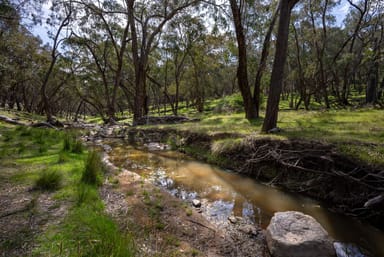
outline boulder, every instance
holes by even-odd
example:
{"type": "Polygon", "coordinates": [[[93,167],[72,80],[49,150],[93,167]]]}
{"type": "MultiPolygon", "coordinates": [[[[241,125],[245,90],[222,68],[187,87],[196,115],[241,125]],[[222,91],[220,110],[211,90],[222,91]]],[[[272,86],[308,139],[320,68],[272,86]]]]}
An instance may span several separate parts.
{"type": "Polygon", "coordinates": [[[312,217],[299,212],[291,211],[286,212],[278,212],[274,214],[269,225],[266,230],[266,238],[268,247],[272,256],[275,257],[332,257],[336,256],[332,240],[320,224],[312,217]]]}

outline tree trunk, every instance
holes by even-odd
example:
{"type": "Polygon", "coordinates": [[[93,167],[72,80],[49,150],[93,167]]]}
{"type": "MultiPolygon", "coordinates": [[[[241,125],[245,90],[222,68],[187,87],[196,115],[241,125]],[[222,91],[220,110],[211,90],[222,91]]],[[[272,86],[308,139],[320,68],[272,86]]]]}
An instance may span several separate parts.
{"type": "Polygon", "coordinates": [[[378,97],[378,85],[379,67],[378,62],[374,62],[371,66],[369,73],[368,84],[367,83],[366,96],[366,103],[369,104],[373,104],[377,103],[378,97]]]}
{"type": "Polygon", "coordinates": [[[261,57],[260,60],[256,75],[254,87],[254,93],[253,97],[256,108],[256,116],[259,117],[260,102],[261,86],[261,81],[263,73],[267,64],[267,60],[269,55],[270,44],[270,40],[272,35],[273,29],[275,25],[280,7],[279,3],[272,17],[272,19],[265,37],[264,39],[261,57]]]}
{"type": "Polygon", "coordinates": [[[277,37],[276,42],[276,48],[274,61],[272,71],[270,88],[267,105],[266,114],[262,128],[262,132],[267,132],[277,126],[278,113],[279,107],[280,97],[282,90],[284,71],[285,62],[286,62],[288,42],[289,28],[290,21],[291,11],[294,6],[299,0],[281,0],[280,7],[279,25],[277,37]]]}
{"type": "Polygon", "coordinates": [[[254,103],[250,88],[249,86],[247,70],[247,61],[246,42],[244,34],[243,27],[241,19],[241,13],[240,9],[237,4],[236,0],[230,0],[231,8],[233,16],[238,46],[238,62],[237,75],[238,85],[243,99],[246,116],[247,120],[257,119],[258,115],[256,108],[256,104],[254,103]]]}

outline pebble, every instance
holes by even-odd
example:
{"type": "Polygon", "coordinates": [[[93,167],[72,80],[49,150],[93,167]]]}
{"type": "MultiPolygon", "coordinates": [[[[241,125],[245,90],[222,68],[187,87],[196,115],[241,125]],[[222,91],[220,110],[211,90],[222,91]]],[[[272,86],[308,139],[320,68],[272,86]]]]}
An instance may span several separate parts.
{"type": "Polygon", "coordinates": [[[238,223],[237,222],[237,218],[233,216],[229,216],[228,219],[232,224],[238,223]]]}
{"type": "Polygon", "coordinates": [[[195,199],[193,200],[192,201],[192,205],[197,208],[201,207],[201,201],[196,199],[195,199]]]}

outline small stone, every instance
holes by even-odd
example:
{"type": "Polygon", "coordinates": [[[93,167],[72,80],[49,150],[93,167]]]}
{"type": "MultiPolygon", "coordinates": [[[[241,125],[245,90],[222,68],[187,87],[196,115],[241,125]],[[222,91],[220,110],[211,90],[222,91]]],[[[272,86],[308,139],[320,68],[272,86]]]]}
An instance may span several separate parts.
{"type": "Polygon", "coordinates": [[[196,199],[192,200],[192,205],[196,208],[202,207],[201,206],[201,201],[196,199]]]}
{"type": "Polygon", "coordinates": [[[255,226],[251,225],[247,224],[249,225],[244,225],[239,228],[239,230],[246,234],[252,235],[256,235],[255,236],[259,233],[258,232],[255,226]]]}
{"type": "Polygon", "coordinates": [[[233,224],[237,223],[237,218],[233,216],[229,216],[231,217],[228,217],[228,220],[233,224]]]}

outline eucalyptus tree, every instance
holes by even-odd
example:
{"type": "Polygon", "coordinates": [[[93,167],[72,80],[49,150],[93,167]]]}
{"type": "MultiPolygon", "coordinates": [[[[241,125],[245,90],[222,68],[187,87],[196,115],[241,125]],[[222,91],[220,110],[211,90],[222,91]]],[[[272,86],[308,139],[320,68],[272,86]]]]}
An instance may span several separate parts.
{"type": "Polygon", "coordinates": [[[68,1],[64,0],[58,0],[56,1],[52,1],[51,11],[51,15],[47,20],[50,30],[49,31],[49,35],[52,41],[51,45],[49,46],[50,50],[50,58],[48,67],[43,75],[40,90],[43,105],[43,109],[47,118],[47,122],[52,123],[56,122],[53,117],[51,102],[50,98],[47,93],[49,85],[54,69],[56,63],[61,55],[60,50],[61,45],[68,35],[62,35],[63,31],[68,28],[72,18],[73,8],[73,4],[71,0],[68,1]]]}
{"type": "Polygon", "coordinates": [[[101,92],[97,89],[94,90],[95,94],[102,93],[103,94],[91,100],[86,100],[94,106],[98,106],[99,113],[102,115],[103,119],[106,123],[114,124],[116,120],[116,101],[120,88],[124,88],[123,70],[126,69],[127,57],[127,50],[129,38],[129,25],[126,6],[116,1],[96,1],[81,0],[76,2],[78,9],[82,10],[77,13],[78,19],[77,26],[72,28],[72,34],[71,43],[83,52],[83,63],[87,58],[87,62],[91,62],[94,64],[87,67],[94,67],[96,72],[100,78],[103,90],[101,92]]]}
{"type": "Polygon", "coordinates": [[[274,128],[276,128],[277,124],[278,112],[279,109],[280,95],[282,91],[282,87],[284,74],[284,68],[287,55],[287,52],[289,29],[291,12],[293,8],[299,0],[281,0],[280,5],[279,23],[277,36],[276,41],[276,47],[274,61],[271,75],[271,79],[266,112],[265,117],[262,128],[262,132],[267,132],[274,128]]]}
{"type": "Polygon", "coordinates": [[[3,107],[7,106],[13,109],[15,104],[20,111],[22,109],[31,112],[36,110],[37,103],[40,98],[38,91],[41,71],[46,67],[46,53],[45,49],[40,47],[42,41],[30,33],[27,28],[22,22],[22,14],[20,9],[12,3],[8,1],[4,1],[0,3],[0,105],[3,107]]]}
{"type": "Polygon", "coordinates": [[[251,120],[259,117],[261,83],[262,77],[266,67],[269,54],[270,43],[279,8],[274,1],[268,1],[262,4],[252,0],[229,0],[230,4],[237,41],[238,55],[238,64],[237,75],[238,85],[243,99],[246,118],[251,120]],[[255,77],[253,96],[251,89],[249,76],[250,70],[254,70],[256,74],[255,77]],[[254,64],[255,67],[249,67],[249,57],[259,60],[258,65],[254,64]],[[268,10],[273,8],[277,6],[275,11],[270,15],[268,10]],[[255,54],[259,52],[261,54],[255,54]]]}
{"type": "Polygon", "coordinates": [[[342,66],[340,70],[341,70],[341,75],[338,70],[334,70],[335,76],[342,76],[340,88],[338,96],[339,96],[339,102],[344,105],[348,105],[350,104],[348,99],[350,94],[350,87],[352,80],[361,60],[361,45],[359,41],[359,35],[361,28],[368,13],[370,0],[355,1],[351,0],[347,0],[350,5],[350,12],[344,22],[345,24],[345,28],[348,32],[343,44],[340,47],[333,59],[333,63],[339,62],[342,66]]]}
{"type": "Polygon", "coordinates": [[[148,74],[148,78],[161,89],[166,99],[170,104],[173,114],[177,116],[180,97],[185,98],[187,91],[181,89],[184,75],[186,69],[189,65],[188,63],[191,50],[201,41],[205,38],[206,29],[201,18],[188,14],[181,15],[172,20],[165,29],[158,47],[159,57],[157,61],[163,69],[163,71],[157,74],[152,75],[148,74]],[[161,77],[158,75],[162,75],[163,79],[157,79],[154,77],[161,77]]]}
{"type": "MultiPolygon", "coordinates": [[[[292,24],[294,35],[292,39],[295,51],[295,60],[290,63],[294,63],[293,71],[296,73],[296,82],[299,91],[300,99],[296,105],[297,108],[302,101],[306,109],[308,109],[311,96],[314,95],[316,100],[324,103],[325,108],[330,108],[329,91],[332,69],[330,66],[331,62],[331,55],[328,50],[328,44],[332,43],[329,39],[328,30],[334,27],[335,18],[332,14],[332,9],[338,4],[334,1],[330,0],[315,1],[312,0],[300,3],[300,8],[294,13],[295,20],[292,24]]],[[[332,42],[338,42],[336,39],[332,42]]]]}
{"type": "Polygon", "coordinates": [[[128,15],[128,19],[130,26],[131,48],[132,61],[135,73],[134,105],[133,116],[133,122],[135,125],[138,119],[139,119],[148,113],[147,82],[146,84],[149,56],[157,42],[160,35],[167,23],[187,8],[199,3],[199,0],[164,1],[150,1],[126,0],[128,15]]]}
{"type": "Polygon", "coordinates": [[[383,67],[384,61],[383,48],[384,50],[384,3],[381,1],[372,1],[368,12],[368,16],[362,29],[361,34],[366,48],[364,51],[364,57],[361,63],[368,67],[366,67],[366,77],[365,81],[367,81],[366,90],[366,103],[370,104],[374,104],[379,102],[382,93],[384,89],[384,69],[379,67],[383,67]],[[382,77],[381,85],[379,85],[380,81],[380,74],[382,77]]]}
{"type": "Polygon", "coordinates": [[[246,44],[246,40],[242,16],[244,16],[241,11],[245,10],[246,0],[235,1],[237,0],[229,0],[232,13],[236,35],[238,51],[238,65],[237,74],[238,86],[240,90],[244,103],[245,117],[250,120],[257,118],[258,114],[256,109],[256,105],[252,96],[248,78],[247,48],[246,44]]]}

